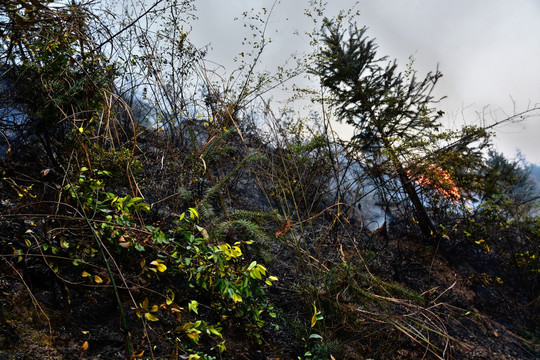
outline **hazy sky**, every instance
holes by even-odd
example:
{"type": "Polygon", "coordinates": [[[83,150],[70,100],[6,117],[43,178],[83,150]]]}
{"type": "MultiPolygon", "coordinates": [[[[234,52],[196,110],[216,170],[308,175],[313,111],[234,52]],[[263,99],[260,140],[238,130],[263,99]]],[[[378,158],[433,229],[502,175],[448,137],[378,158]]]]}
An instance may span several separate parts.
{"type": "MultiPolygon", "coordinates": [[[[412,54],[415,59],[414,67],[422,74],[435,69],[437,64],[444,75],[437,86],[437,95],[447,97],[439,106],[447,112],[446,124],[477,121],[477,114],[487,107],[499,119],[516,112],[540,104],[540,0],[359,0],[356,8],[361,14],[355,18],[358,25],[369,27],[368,35],[375,38],[381,55],[388,55],[391,59],[395,58],[404,66],[412,54]]],[[[197,0],[198,20],[194,25],[192,39],[198,46],[211,43],[212,49],[207,57],[233,70],[232,58],[241,51],[242,22],[232,20],[244,11],[272,7],[274,0],[197,0]]],[[[309,0],[282,0],[276,5],[266,31],[273,41],[267,49],[263,60],[270,68],[287,60],[294,51],[300,52],[309,50],[308,40],[302,33],[311,29],[313,25],[303,14],[309,0]],[[299,30],[300,35],[293,35],[294,30],[299,30]]],[[[531,162],[540,163],[540,116],[518,125],[505,126],[497,131],[496,146],[510,156],[514,156],[518,147],[531,162]]],[[[329,18],[340,9],[349,9],[356,1],[350,0],[330,0],[327,6],[329,18]]]]}

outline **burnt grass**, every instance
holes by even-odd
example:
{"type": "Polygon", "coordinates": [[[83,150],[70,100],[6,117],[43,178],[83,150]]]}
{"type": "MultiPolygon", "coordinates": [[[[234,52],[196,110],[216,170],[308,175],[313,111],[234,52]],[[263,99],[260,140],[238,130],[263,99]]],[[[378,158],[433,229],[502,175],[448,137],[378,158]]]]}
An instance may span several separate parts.
{"type": "MultiPolygon", "coordinates": [[[[164,276],[158,284],[140,276],[138,263],[124,256],[117,256],[129,289],[121,285],[119,292],[125,310],[130,339],[140,358],[185,359],[189,353],[207,353],[217,359],[421,359],[538,359],[540,355],[540,311],[538,274],[523,271],[504,255],[506,243],[497,244],[488,252],[472,242],[450,236],[428,241],[397,221],[381,231],[369,231],[357,223],[343,220],[328,212],[306,223],[300,251],[293,238],[294,227],[284,234],[274,236],[280,225],[270,224],[262,226],[269,236],[254,245],[249,257],[265,264],[269,273],[280,278],[276,284],[266,289],[267,300],[274,307],[275,317],[264,314],[265,325],[259,330],[260,336],[256,339],[245,327],[251,319],[224,319],[218,310],[212,307],[212,295],[190,288],[185,278],[176,275],[164,276]],[[216,343],[203,336],[198,344],[181,339],[172,330],[179,326],[175,317],[160,313],[160,321],[143,323],[136,315],[130,298],[144,294],[154,301],[171,286],[175,289],[177,304],[194,299],[201,305],[198,317],[209,322],[220,322],[227,350],[221,354],[214,349],[216,343]],[[310,325],[315,301],[324,318],[313,329],[310,325]],[[416,337],[400,331],[396,324],[416,324],[416,337]],[[320,334],[322,339],[310,338],[310,334],[320,334]]],[[[81,272],[65,250],[55,256],[45,255],[33,243],[49,236],[51,229],[66,228],[66,236],[76,236],[84,225],[80,219],[63,219],[55,209],[54,199],[61,176],[53,170],[45,179],[40,174],[43,164],[4,160],[5,175],[18,179],[20,185],[34,183],[35,199],[20,198],[8,183],[3,182],[0,191],[0,359],[126,359],[126,340],[113,290],[110,284],[91,284],[81,279],[81,272]]],[[[231,191],[236,199],[235,207],[259,208],[264,201],[253,182],[239,180],[231,191]]],[[[172,216],[172,207],[163,202],[148,215],[147,221],[167,226],[172,216]]],[[[162,174],[163,182],[174,182],[172,175],[162,174]]],[[[146,171],[151,174],[153,166],[147,165],[146,171]]]]}

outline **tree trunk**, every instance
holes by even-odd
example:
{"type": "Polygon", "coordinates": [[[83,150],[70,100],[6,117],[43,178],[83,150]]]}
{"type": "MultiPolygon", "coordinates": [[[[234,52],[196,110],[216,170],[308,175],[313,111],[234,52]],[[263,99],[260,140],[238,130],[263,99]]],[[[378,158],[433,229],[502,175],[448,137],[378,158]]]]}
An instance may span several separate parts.
{"type": "MultiPolygon", "coordinates": [[[[378,121],[374,121],[375,124],[381,136],[385,150],[389,153],[391,161],[399,177],[401,184],[409,199],[412,203],[415,211],[416,219],[417,220],[425,240],[435,236],[436,230],[431,221],[423,204],[420,199],[416,190],[409,176],[403,167],[401,162],[395,153],[394,149],[388,140],[382,127],[378,121]]],[[[372,114],[373,118],[376,119],[373,113],[372,114]]]]}
{"type": "Polygon", "coordinates": [[[397,164],[398,168],[397,170],[403,188],[407,194],[414,207],[417,219],[423,235],[425,239],[429,239],[435,235],[435,230],[436,230],[431,221],[424,206],[421,201],[417,193],[415,188],[406,172],[401,166],[401,164],[397,164]]]}

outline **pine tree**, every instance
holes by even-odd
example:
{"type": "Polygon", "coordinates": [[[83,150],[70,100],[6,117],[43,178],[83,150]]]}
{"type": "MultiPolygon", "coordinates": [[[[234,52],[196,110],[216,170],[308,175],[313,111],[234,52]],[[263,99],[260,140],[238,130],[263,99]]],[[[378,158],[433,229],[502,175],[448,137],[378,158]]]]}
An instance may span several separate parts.
{"type": "Polygon", "coordinates": [[[434,235],[435,229],[413,182],[412,168],[418,169],[419,164],[413,163],[427,154],[429,145],[433,140],[440,127],[438,120],[443,113],[432,106],[436,103],[431,92],[442,74],[438,71],[428,74],[421,80],[417,80],[416,72],[409,68],[405,73],[398,72],[396,61],[388,62],[386,57],[378,57],[374,40],[366,37],[366,28],[359,29],[355,26],[351,26],[348,31],[342,30],[340,25],[328,21],[325,25],[323,40],[323,48],[316,66],[312,71],[321,78],[322,86],[330,91],[332,103],[340,120],[345,121],[354,127],[355,131],[348,149],[365,153],[374,176],[383,177],[398,177],[401,188],[413,206],[415,215],[425,239],[434,235]]]}

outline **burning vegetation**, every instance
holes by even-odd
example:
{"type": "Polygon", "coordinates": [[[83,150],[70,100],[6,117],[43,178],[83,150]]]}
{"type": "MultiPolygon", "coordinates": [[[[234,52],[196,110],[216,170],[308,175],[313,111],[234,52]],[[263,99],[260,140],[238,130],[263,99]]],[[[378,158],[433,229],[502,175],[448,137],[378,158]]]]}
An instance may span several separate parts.
{"type": "Polygon", "coordinates": [[[424,188],[433,190],[445,198],[456,204],[462,199],[462,196],[460,190],[453,181],[449,172],[436,165],[429,165],[422,174],[411,175],[415,183],[424,188]]]}

